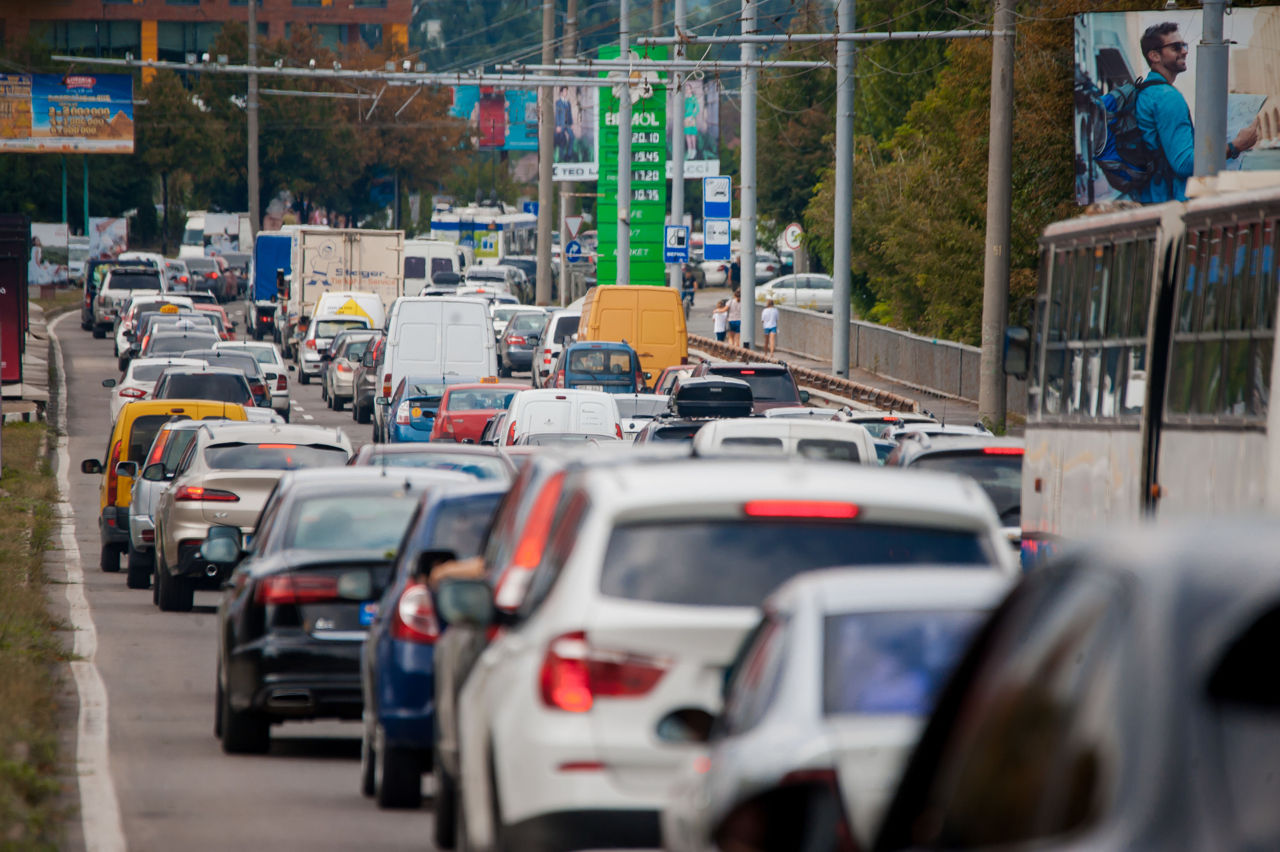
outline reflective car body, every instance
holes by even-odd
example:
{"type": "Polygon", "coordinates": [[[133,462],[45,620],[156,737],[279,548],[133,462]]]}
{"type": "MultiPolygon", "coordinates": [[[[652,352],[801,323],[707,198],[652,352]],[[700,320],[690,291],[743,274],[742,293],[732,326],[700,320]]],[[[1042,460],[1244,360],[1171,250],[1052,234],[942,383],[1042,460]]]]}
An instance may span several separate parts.
{"type": "Polygon", "coordinates": [[[423,377],[410,376],[401,380],[387,406],[388,416],[385,439],[387,443],[429,441],[440,402],[446,388],[453,384],[475,383],[478,377],[468,376],[446,375],[447,376],[423,377]]]}
{"type": "Polygon", "coordinates": [[[515,394],[528,389],[526,385],[478,383],[449,386],[444,390],[429,440],[478,443],[487,422],[499,411],[507,410],[515,394]]]}

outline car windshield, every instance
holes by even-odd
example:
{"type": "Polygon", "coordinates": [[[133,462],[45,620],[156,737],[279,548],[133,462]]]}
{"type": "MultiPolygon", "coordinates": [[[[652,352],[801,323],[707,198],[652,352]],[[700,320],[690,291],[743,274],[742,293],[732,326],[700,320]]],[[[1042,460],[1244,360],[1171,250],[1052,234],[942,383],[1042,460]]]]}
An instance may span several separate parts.
{"type": "Polygon", "coordinates": [[[368,338],[352,340],[347,345],[344,355],[348,360],[360,360],[374,339],[370,337],[368,338]]]}
{"type": "Polygon", "coordinates": [[[145,354],[149,356],[154,355],[177,355],[187,350],[209,348],[220,339],[213,335],[173,335],[171,336],[158,336],[151,339],[145,354]]]}
{"type": "Polygon", "coordinates": [[[300,499],[295,505],[283,538],[282,547],[287,548],[366,550],[392,554],[399,545],[422,494],[409,489],[398,489],[392,493],[317,496],[300,499]]]}
{"type": "Polygon", "coordinates": [[[580,349],[570,351],[567,368],[569,372],[605,377],[632,378],[632,355],[629,351],[606,349],[580,349]]]}
{"type": "Polygon", "coordinates": [[[346,451],[340,447],[324,445],[310,445],[266,442],[262,443],[229,442],[208,446],[204,452],[205,461],[211,469],[289,470],[316,467],[330,467],[344,465],[348,458],[346,451]]]}
{"type": "Polygon", "coordinates": [[[493,320],[506,321],[522,310],[522,306],[516,305],[504,306],[496,306],[493,310],[493,320]]]}
{"type": "Polygon", "coordinates": [[[243,376],[220,373],[199,373],[195,374],[174,374],[166,377],[162,390],[157,397],[163,399],[201,399],[234,403],[245,405],[253,405],[253,400],[247,381],[243,376]]]}
{"type": "Polygon", "coordinates": [[[777,402],[791,402],[799,404],[799,396],[794,382],[786,371],[751,369],[731,369],[729,370],[713,370],[712,374],[742,379],[750,385],[754,401],[777,402]]]}
{"type": "Polygon", "coordinates": [[[473,389],[453,390],[449,393],[445,409],[450,412],[506,410],[511,400],[517,392],[515,389],[473,389]]]}
{"type": "Polygon", "coordinates": [[[263,346],[247,346],[234,348],[228,347],[218,349],[223,352],[240,350],[250,355],[260,364],[273,365],[278,365],[274,350],[272,348],[263,346]]]}
{"type": "Polygon", "coordinates": [[[314,337],[318,339],[330,339],[345,330],[356,328],[369,328],[368,323],[360,320],[334,319],[330,320],[316,320],[315,325],[315,332],[314,337]]]}
{"type": "Polygon", "coordinates": [[[401,452],[387,451],[379,453],[373,458],[372,463],[386,467],[404,467],[454,471],[468,474],[483,480],[503,479],[508,477],[507,468],[499,459],[477,454],[438,452],[401,452]]]}
{"type": "Polygon", "coordinates": [[[158,274],[117,272],[111,275],[107,285],[110,290],[131,290],[135,289],[152,290],[162,290],[158,274]]]}
{"type": "Polygon", "coordinates": [[[516,314],[511,320],[507,327],[507,332],[535,332],[540,333],[544,327],[546,322],[546,316],[537,314],[527,313],[516,314]]]}
{"type": "Polygon", "coordinates": [[[747,519],[674,520],[621,525],[614,529],[602,565],[601,592],[609,596],[660,603],[706,606],[757,606],[783,582],[805,571],[834,566],[925,564],[963,566],[988,565],[991,558],[977,532],[919,526],[825,521],[802,518],[753,518],[747,519]],[[711,555],[724,570],[708,571],[706,560],[711,555]]]}
{"type": "Polygon", "coordinates": [[[484,495],[449,501],[438,508],[433,524],[424,528],[417,543],[422,548],[449,550],[455,553],[458,558],[468,558],[479,554],[496,509],[501,499],[501,495],[484,495]]]}
{"type": "Polygon", "coordinates": [[[979,611],[855,612],[828,616],[824,619],[823,706],[825,715],[894,715],[925,716],[932,710],[934,698],[983,615],[979,611]]]}
{"type": "Polygon", "coordinates": [[[579,326],[580,316],[564,316],[558,320],[554,330],[553,342],[558,343],[562,343],[569,337],[577,333],[579,326]]]}
{"type": "Polygon", "coordinates": [[[969,476],[976,480],[991,500],[1003,524],[1014,526],[1020,524],[1020,515],[1023,454],[997,454],[979,452],[922,454],[912,463],[912,467],[946,472],[969,476]]]}

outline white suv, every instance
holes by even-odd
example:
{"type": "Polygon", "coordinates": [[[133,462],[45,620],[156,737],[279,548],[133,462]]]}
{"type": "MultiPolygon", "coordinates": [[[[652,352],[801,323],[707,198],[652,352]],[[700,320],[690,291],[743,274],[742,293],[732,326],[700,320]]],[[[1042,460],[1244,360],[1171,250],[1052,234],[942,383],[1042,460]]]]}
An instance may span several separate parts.
{"type": "Polygon", "coordinates": [[[144,292],[158,296],[165,290],[161,272],[152,267],[140,266],[117,266],[108,271],[94,299],[94,320],[93,337],[104,338],[116,320],[125,310],[131,298],[144,292]]]}
{"type": "MultiPolygon", "coordinates": [[[[459,694],[460,848],[541,850],[553,836],[555,848],[659,847],[659,814],[679,770],[702,752],[698,740],[719,709],[723,675],[768,594],[796,574],[835,565],[919,565],[985,568],[1010,577],[1017,571],[991,504],[977,484],[964,477],[800,461],[685,459],[647,459],[583,467],[566,475],[550,539],[515,617],[495,619],[505,628],[480,656],[459,694]]],[[[478,627],[494,623],[492,601],[482,580],[445,582],[436,597],[448,623],[478,627]]]]}

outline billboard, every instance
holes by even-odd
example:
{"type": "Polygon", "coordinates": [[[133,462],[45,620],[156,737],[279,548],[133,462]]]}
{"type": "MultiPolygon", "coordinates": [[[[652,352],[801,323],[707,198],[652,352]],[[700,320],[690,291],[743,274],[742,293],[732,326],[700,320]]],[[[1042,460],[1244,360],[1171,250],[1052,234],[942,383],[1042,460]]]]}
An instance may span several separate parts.
{"type": "MultiPolygon", "coordinates": [[[[1177,75],[1173,85],[1184,98],[1194,119],[1196,104],[1197,45],[1202,35],[1200,10],[1169,10],[1145,12],[1087,13],[1075,17],[1075,85],[1074,89],[1075,193],[1077,203],[1088,204],[1124,198],[1106,179],[1097,161],[1107,141],[1106,114],[1101,100],[1111,91],[1145,76],[1150,72],[1138,41],[1148,27],[1166,22],[1177,23],[1180,39],[1188,43],[1187,70],[1177,75]]],[[[1259,131],[1258,145],[1227,163],[1227,169],[1259,170],[1280,168],[1280,67],[1275,62],[1275,45],[1280,44],[1280,7],[1235,8],[1224,19],[1224,38],[1231,44],[1228,68],[1227,141],[1256,119],[1259,131]]]]}
{"type": "Polygon", "coordinates": [[[505,89],[489,86],[453,86],[454,100],[449,115],[466,120],[473,131],[472,141],[476,148],[487,150],[536,151],[538,130],[537,99],[536,90],[505,89]]]}
{"type": "Polygon", "coordinates": [[[597,180],[598,175],[599,141],[598,132],[599,88],[584,86],[560,86],[555,89],[554,112],[554,146],[553,181],[597,180]]]}
{"type": "Polygon", "coordinates": [[[132,154],[134,150],[132,76],[116,74],[0,74],[0,151],[48,153],[109,153],[132,154]]]}
{"type": "MultiPolygon", "coordinates": [[[[720,91],[717,79],[686,79],[681,87],[684,95],[682,135],[685,145],[684,175],[686,179],[699,179],[703,177],[719,175],[720,117],[719,113],[720,91]]],[[[667,178],[671,177],[670,160],[667,167],[667,178]]]]}
{"type": "Polygon", "coordinates": [[[127,249],[127,218],[95,217],[89,220],[89,259],[113,259],[127,249]]]}
{"type": "Polygon", "coordinates": [[[67,223],[32,223],[28,267],[28,282],[33,285],[57,283],[69,281],[69,229],[67,223]]]}

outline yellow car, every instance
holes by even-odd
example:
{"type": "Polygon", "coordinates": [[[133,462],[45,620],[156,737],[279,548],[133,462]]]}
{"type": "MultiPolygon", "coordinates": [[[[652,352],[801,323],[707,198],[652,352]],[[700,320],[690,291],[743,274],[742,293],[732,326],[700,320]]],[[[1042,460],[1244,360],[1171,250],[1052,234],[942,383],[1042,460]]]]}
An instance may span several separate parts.
{"type": "Polygon", "coordinates": [[[123,407],[113,426],[103,460],[88,459],[81,462],[82,473],[102,475],[99,524],[101,545],[100,566],[104,572],[117,572],[120,568],[120,557],[127,550],[129,538],[129,507],[133,477],[137,472],[138,462],[144,459],[162,425],[174,417],[205,420],[246,420],[245,408],[238,404],[196,399],[166,399],[131,402],[123,407]]]}

